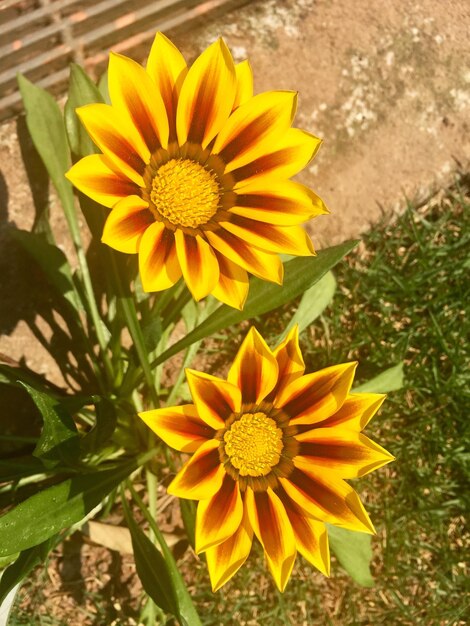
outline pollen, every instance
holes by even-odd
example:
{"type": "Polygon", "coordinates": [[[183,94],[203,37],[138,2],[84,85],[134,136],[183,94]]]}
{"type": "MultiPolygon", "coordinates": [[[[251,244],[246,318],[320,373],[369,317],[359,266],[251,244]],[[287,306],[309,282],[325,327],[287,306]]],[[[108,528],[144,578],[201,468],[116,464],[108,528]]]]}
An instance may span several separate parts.
{"type": "Polygon", "coordinates": [[[159,167],[152,181],[152,188],[150,192],[150,197],[153,204],[150,208],[157,218],[161,216],[175,226],[197,228],[207,223],[217,212],[220,200],[221,190],[214,173],[210,171],[200,164],[190,159],[172,159],[159,167]]]}
{"type": "Polygon", "coordinates": [[[238,470],[241,476],[265,476],[278,464],[283,447],[282,430],[278,428],[276,422],[263,413],[259,412],[254,414],[248,413],[243,414],[224,434],[225,452],[231,464],[238,470]]]}

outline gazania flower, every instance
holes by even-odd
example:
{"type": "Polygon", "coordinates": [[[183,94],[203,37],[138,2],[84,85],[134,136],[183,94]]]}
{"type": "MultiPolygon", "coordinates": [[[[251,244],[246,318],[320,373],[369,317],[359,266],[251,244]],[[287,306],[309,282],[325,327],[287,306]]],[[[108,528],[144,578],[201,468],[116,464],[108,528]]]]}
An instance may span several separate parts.
{"type": "Polygon", "coordinates": [[[277,253],[296,255],[314,255],[312,244],[300,224],[326,210],[320,199],[306,187],[288,179],[305,167],[320,146],[320,140],[304,131],[291,127],[296,109],[297,93],[286,91],[272,91],[253,96],[252,73],[248,61],[235,65],[227,47],[221,38],[213,44],[188,68],[182,55],[166,37],[159,33],[156,37],[145,69],[130,59],[112,52],[109,64],[109,89],[112,105],[92,104],[76,109],[81,121],[102,153],[85,156],[68,171],[68,179],[81,191],[112,210],[105,224],[102,240],[114,249],[127,253],[138,253],[141,279],[145,291],[159,291],[170,287],[182,276],[196,301],[209,294],[234,307],[242,308],[248,292],[248,273],[279,284],[283,281],[283,267],[277,253]]]}
{"type": "Polygon", "coordinates": [[[205,552],[214,591],[226,583],[243,564],[250,551],[254,534],[263,547],[270,570],[279,589],[284,591],[298,551],[324,574],[329,575],[329,549],[325,522],[351,530],[373,533],[374,528],[357,494],[345,480],[361,476],[389,462],[394,457],[360,433],[384,400],[384,395],[350,392],[356,363],[338,365],[305,375],[295,327],[275,350],[271,351],[257,331],[253,327],[245,339],[225,380],[187,369],[187,377],[194,404],[152,410],[139,414],[145,422],[168,446],[193,455],[170,484],[168,492],[180,497],[199,500],[196,522],[196,552],[205,552]]]}

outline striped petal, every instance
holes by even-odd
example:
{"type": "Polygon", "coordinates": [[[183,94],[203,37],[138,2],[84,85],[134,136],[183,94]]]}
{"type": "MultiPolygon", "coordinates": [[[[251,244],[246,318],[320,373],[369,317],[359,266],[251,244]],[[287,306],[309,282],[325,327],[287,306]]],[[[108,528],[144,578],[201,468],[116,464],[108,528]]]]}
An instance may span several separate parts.
{"type": "Polygon", "coordinates": [[[311,256],[315,254],[310,238],[306,232],[302,227],[297,225],[291,226],[278,226],[264,223],[239,216],[233,215],[229,221],[220,222],[219,225],[237,237],[256,247],[268,252],[283,254],[289,254],[299,256],[311,256]]]}
{"type": "Polygon", "coordinates": [[[212,439],[201,444],[187,463],[182,468],[168,487],[167,492],[178,497],[197,500],[211,498],[222,486],[226,473],[224,467],[220,463],[218,448],[220,443],[216,440],[212,439]]]}
{"type": "Polygon", "coordinates": [[[328,471],[322,471],[296,467],[297,456],[294,460],[295,468],[288,478],[280,477],[279,480],[289,497],[302,509],[309,515],[319,520],[352,530],[374,534],[375,530],[358,496],[351,486],[328,471]]]}
{"type": "Polygon", "coordinates": [[[143,143],[139,134],[127,116],[121,114],[115,109],[107,104],[90,104],[76,109],[77,114],[93,141],[101,150],[118,170],[143,189],[145,185],[142,175],[150,157],[150,153],[147,147],[143,143]]]}
{"type": "Polygon", "coordinates": [[[169,126],[169,137],[171,142],[176,139],[176,114],[178,98],[183,81],[187,73],[187,66],[184,58],[180,52],[168,38],[161,33],[157,33],[154,40],[147,63],[146,71],[155,83],[161,95],[166,109],[169,126]]]}
{"type": "Polygon", "coordinates": [[[332,428],[316,428],[297,435],[296,440],[301,443],[296,461],[298,466],[315,467],[333,472],[345,479],[360,477],[388,463],[394,459],[386,450],[363,435],[349,429],[336,426],[332,428]]]}
{"type": "Polygon", "coordinates": [[[272,91],[259,94],[234,111],[218,135],[211,152],[219,155],[226,165],[225,172],[235,170],[261,157],[270,151],[272,145],[278,143],[282,136],[290,127],[296,108],[297,96],[295,92],[272,91]]]}
{"type": "Polygon", "coordinates": [[[255,492],[249,487],[246,492],[245,500],[249,518],[255,534],[262,545],[266,555],[267,562],[277,586],[281,592],[285,589],[292,570],[296,555],[295,540],[293,530],[285,509],[281,501],[270,487],[267,491],[255,492]]]}
{"type": "Polygon", "coordinates": [[[317,427],[330,427],[340,425],[359,432],[363,430],[381,406],[386,397],[384,394],[364,393],[353,394],[348,396],[343,404],[338,411],[325,420],[317,423],[317,427]]]}
{"type": "Polygon", "coordinates": [[[229,50],[223,40],[219,39],[199,56],[191,67],[183,83],[178,102],[176,122],[178,141],[181,146],[187,141],[191,143],[200,144],[204,149],[220,131],[226,122],[232,110],[236,92],[236,76],[234,63],[229,50]]]}
{"type": "Polygon", "coordinates": [[[161,291],[170,287],[176,283],[181,276],[181,270],[177,257],[173,232],[165,227],[163,223],[159,222],[153,222],[151,226],[146,230],[140,242],[139,251],[139,269],[143,288],[147,292],[161,291]]]}
{"type": "Polygon", "coordinates": [[[235,66],[236,78],[236,92],[233,106],[233,110],[242,105],[253,97],[253,75],[251,66],[248,60],[245,60],[235,66]]]}
{"type": "Polygon", "coordinates": [[[238,483],[226,474],[221,487],[210,499],[205,499],[198,503],[196,522],[195,552],[199,553],[225,541],[236,533],[242,521],[243,515],[243,504],[238,483]]]}
{"type": "Polygon", "coordinates": [[[236,532],[224,542],[207,550],[206,555],[207,563],[213,592],[215,592],[228,582],[245,562],[251,550],[253,535],[253,531],[249,523],[245,509],[242,522],[236,532]]]}
{"type": "Polygon", "coordinates": [[[289,128],[283,135],[270,149],[268,153],[239,168],[234,170],[222,177],[223,184],[227,181],[227,185],[235,184],[235,192],[241,190],[247,181],[258,180],[261,185],[270,183],[261,179],[265,177],[281,179],[292,177],[303,169],[315,155],[321,145],[321,140],[306,132],[295,128],[289,128]]]}
{"type": "Polygon", "coordinates": [[[102,242],[121,252],[128,253],[137,253],[141,239],[146,231],[153,222],[153,217],[148,208],[148,203],[138,196],[129,196],[118,201],[109,214],[103,229],[102,242]]]}
{"type": "Polygon", "coordinates": [[[239,388],[229,382],[207,374],[186,368],[186,376],[193,400],[200,416],[211,428],[218,429],[224,428],[224,422],[233,413],[239,412],[241,408],[241,393],[239,388]]]}
{"type": "Polygon", "coordinates": [[[216,251],[216,256],[218,261],[220,273],[219,274],[219,281],[211,293],[216,298],[222,302],[232,307],[243,310],[244,305],[248,294],[249,286],[249,282],[247,272],[239,266],[232,262],[216,251]]]}
{"type": "Polygon", "coordinates": [[[96,202],[106,207],[111,208],[120,200],[128,196],[139,195],[140,190],[138,186],[130,180],[124,175],[116,171],[111,162],[107,157],[101,154],[93,154],[80,159],[66,174],[67,179],[71,181],[76,188],[96,202]]]}
{"type": "Polygon", "coordinates": [[[164,103],[157,87],[143,67],[131,59],[111,51],[109,60],[108,81],[109,92],[113,107],[122,115],[127,116],[135,128],[143,144],[138,151],[143,157],[146,153],[145,147],[152,153],[160,147],[167,148],[168,144],[168,119],[164,103]]]}
{"type": "Polygon", "coordinates": [[[291,417],[290,425],[302,424],[313,424],[321,421],[331,416],[342,406],[350,390],[357,362],[334,366],[297,378],[281,391],[274,401],[275,408],[280,408],[291,417]]]}
{"type": "Polygon", "coordinates": [[[279,370],[278,381],[275,390],[277,394],[290,383],[303,375],[305,370],[305,365],[302,354],[300,350],[299,341],[298,325],[296,323],[286,336],[286,338],[272,351],[277,361],[279,370]]]}
{"type": "Polygon", "coordinates": [[[196,301],[198,301],[212,292],[219,279],[219,268],[215,254],[210,245],[198,235],[196,236],[186,235],[178,228],[175,232],[176,250],[178,259],[184,279],[191,293],[196,301]]]}
{"type": "Polygon", "coordinates": [[[322,201],[313,191],[301,184],[293,181],[280,181],[275,178],[273,180],[264,178],[259,180],[255,178],[240,189],[236,196],[234,206],[230,208],[229,212],[240,216],[270,224],[283,225],[287,226],[300,224],[319,215],[329,213],[322,201]]]}
{"type": "Polygon", "coordinates": [[[214,430],[204,421],[200,418],[194,405],[190,404],[181,406],[160,408],[139,413],[139,417],[145,422],[153,432],[169,446],[177,450],[189,453],[194,452],[206,441],[213,438],[214,434],[214,430]]]}
{"type": "Polygon", "coordinates": [[[266,343],[256,329],[252,327],[246,336],[234,360],[227,377],[228,381],[241,389],[243,403],[259,403],[267,396],[274,387],[278,378],[278,364],[266,343]]]}
{"type": "Polygon", "coordinates": [[[262,279],[282,285],[283,275],[283,265],[277,255],[260,250],[225,230],[220,229],[216,232],[207,231],[205,234],[207,239],[214,249],[231,261],[249,272],[262,279]]]}

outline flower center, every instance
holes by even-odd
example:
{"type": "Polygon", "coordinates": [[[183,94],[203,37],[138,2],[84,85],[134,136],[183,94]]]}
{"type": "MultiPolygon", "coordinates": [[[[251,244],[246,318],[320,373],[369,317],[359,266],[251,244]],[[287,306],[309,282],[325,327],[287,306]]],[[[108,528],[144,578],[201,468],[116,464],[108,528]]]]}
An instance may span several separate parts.
{"type": "Polygon", "coordinates": [[[254,414],[248,413],[243,414],[240,419],[234,422],[224,435],[225,451],[232,465],[239,470],[240,476],[264,476],[270,473],[273,467],[278,464],[283,447],[283,433],[274,420],[259,412],[254,414]]]}
{"type": "Polygon", "coordinates": [[[208,222],[218,209],[220,197],[220,188],[215,175],[196,162],[189,159],[173,159],[160,166],[152,182],[152,189],[150,193],[150,197],[153,204],[150,208],[158,211],[156,217],[163,217],[176,226],[196,228],[208,222]]]}

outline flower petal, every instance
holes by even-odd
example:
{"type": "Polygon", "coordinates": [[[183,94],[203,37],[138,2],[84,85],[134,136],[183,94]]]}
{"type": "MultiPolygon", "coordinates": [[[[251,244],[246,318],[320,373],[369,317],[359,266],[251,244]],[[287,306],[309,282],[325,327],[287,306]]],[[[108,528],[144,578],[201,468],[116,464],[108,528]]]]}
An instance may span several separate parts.
{"type": "Polygon", "coordinates": [[[199,417],[196,407],[191,404],[180,406],[168,407],[146,411],[138,414],[151,430],[157,434],[167,445],[177,450],[189,453],[194,452],[206,441],[213,438],[214,434],[214,430],[204,421],[199,417]]]}
{"type": "Polygon", "coordinates": [[[277,394],[292,381],[303,376],[305,369],[305,365],[302,354],[300,350],[299,341],[298,325],[296,323],[286,336],[286,338],[272,351],[278,363],[279,370],[278,381],[275,390],[277,394]]]}
{"type": "Polygon", "coordinates": [[[301,184],[293,181],[285,180],[280,181],[275,178],[255,178],[240,189],[235,198],[235,204],[228,212],[248,218],[266,223],[286,226],[300,224],[319,215],[329,213],[322,201],[313,191],[301,184]]]}
{"type": "Polygon", "coordinates": [[[245,509],[242,522],[236,532],[224,542],[207,550],[206,555],[207,563],[213,592],[215,592],[228,582],[243,564],[246,560],[251,550],[252,545],[253,531],[249,523],[245,509]]]}
{"type": "Polygon", "coordinates": [[[219,443],[216,439],[212,439],[201,444],[190,459],[182,468],[170,484],[167,490],[169,494],[184,498],[197,500],[211,498],[222,486],[226,473],[223,465],[221,465],[218,451],[219,443]]]}
{"type": "Polygon", "coordinates": [[[256,329],[252,327],[246,336],[230,368],[227,379],[231,383],[239,387],[242,394],[242,402],[247,403],[253,403],[257,404],[263,400],[275,386],[278,378],[278,364],[267,344],[256,329]]]}
{"type": "Polygon", "coordinates": [[[148,203],[138,196],[129,196],[118,201],[108,216],[104,226],[102,237],[102,242],[121,252],[128,253],[137,253],[139,246],[142,237],[153,221],[153,217],[148,208],[148,203]]]}
{"type": "Polygon", "coordinates": [[[163,223],[159,222],[154,222],[145,232],[141,240],[139,248],[139,269],[143,287],[146,292],[160,291],[168,288],[175,284],[181,276],[181,269],[177,257],[173,232],[165,227],[163,223]]]}
{"type": "Polygon", "coordinates": [[[228,118],[232,110],[236,92],[236,80],[235,67],[229,50],[223,40],[219,39],[210,46],[199,56],[191,67],[182,85],[178,103],[176,121],[178,140],[180,145],[188,142],[198,144],[205,148],[220,131],[228,118]]]}
{"type": "Polygon", "coordinates": [[[355,431],[362,431],[378,410],[386,398],[386,394],[362,393],[355,394],[353,393],[348,396],[343,404],[338,411],[325,420],[317,423],[317,427],[323,428],[338,425],[344,426],[355,431]]]}
{"type": "Polygon", "coordinates": [[[246,102],[253,97],[253,75],[251,66],[248,60],[244,60],[235,66],[236,78],[237,83],[236,86],[236,91],[233,110],[246,102]]]}
{"type": "Polygon", "coordinates": [[[211,428],[218,429],[224,428],[224,421],[233,413],[239,412],[241,408],[241,393],[239,388],[228,382],[211,375],[186,368],[186,376],[193,400],[200,416],[211,428]]]}
{"type": "Polygon", "coordinates": [[[285,589],[292,570],[296,555],[296,548],[293,530],[285,509],[281,501],[270,487],[267,491],[255,492],[250,488],[246,489],[245,503],[248,513],[249,519],[255,534],[262,545],[265,552],[268,564],[276,584],[281,592],[285,589]]]}
{"type": "Polygon", "coordinates": [[[394,459],[386,450],[363,435],[352,430],[336,426],[332,428],[316,428],[297,435],[296,440],[300,442],[300,446],[296,463],[308,467],[326,469],[345,479],[359,477],[381,467],[394,459]]]}
{"type": "Polygon", "coordinates": [[[279,480],[289,497],[310,516],[322,521],[352,530],[374,534],[375,530],[358,496],[351,486],[344,481],[334,476],[328,471],[321,471],[316,468],[307,470],[302,462],[302,468],[297,467],[298,456],[294,460],[295,468],[288,478],[280,477],[279,480]]]}
{"type": "Polygon", "coordinates": [[[254,247],[248,243],[225,230],[220,229],[216,232],[207,231],[205,234],[208,241],[218,252],[247,271],[262,279],[282,285],[283,275],[283,266],[278,256],[274,254],[265,252],[254,247]]]}
{"type": "Polygon", "coordinates": [[[184,58],[180,52],[166,36],[159,32],[155,37],[147,63],[146,71],[153,80],[159,90],[167,112],[169,127],[169,132],[170,140],[176,140],[176,114],[178,97],[182,84],[187,72],[187,66],[184,58]]]}
{"type": "Polygon", "coordinates": [[[290,127],[296,109],[297,97],[296,92],[280,91],[274,91],[258,94],[234,111],[217,136],[211,152],[219,155],[226,165],[225,173],[239,168],[263,156],[270,151],[272,144],[276,145],[290,127]]]}
{"type": "MultiPolygon", "coordinates": [[[[241,190],[248,180],[252,181],[256,179],[266,184],[267,181],[261,181],[263,177],[282,179],[292,177],[304,168],[315,155],[321,144],[321,140],[307,132],[294,128],[289,128],[283,135],[270,149],[266,154],[259,157],[247,164],[227,174],[228,184],[236,183],[235,191],[241,190]]],[[[223,176],[222,183],[226,182],[223,176]]]]}
{"type": "Polygon", "coordinates": [[[166,110],[160,92],[143,67],[131,59],[111,51],[109,61],[108,80],[109,92],[113,107],[122,115],[127,116],[136,129],[143,144],[137,151],[143,158],[146,153],[145,146],[152,153],[160,147],[167,148],[168,144],[168,120],[166,110]]]}
{"type": "Polygon", "coordinates": [[[196,301],[198,301],[212,292],[219,279],[219,268],[216,256],[210,245],[198,235],[194,236],[184,234],[181,230],[177,229],[175,232],[176,250],[179,263],[187,286],[196,301]]]}
{"type": "Polygon", "coordinates": [[[82,106],[76,109],[77,114],[92,139],[118,170],[140,187],[144,187],[145,185],[142,175],[150,157],[150,152],[142,143],[141,138],[133,125],[128,118],[109,105],[99,103],[82,106]]]}
{"type": "Polygon", "coordinates": [[[139,194],[140,190],[138,186],[130,180],[123,174],[119,173],[113,168],[110,160],[104,154],[92,154],[81,159],[66,173],[66,177],[71,181],[73,185],[83,193],[95,201],[109,208],[113,207],[118,201],[125,197],[139,194]]]}
{"type": "Polygon", "coordinates": [[[289,226],[280,226],[264,223],[239,216],[233,215],[229,221],[220,222],[219,225],[237,237],[256,247],[268,252],[283,254],[289,254],[299,256],[311,256],[315,254],[310,238],[306,232],[302,227],[297,225],[289,226]]]}
{"type": "Polygon", "coordinates": [[[238,484],[226,473],[221,488],[209,499],[201,500],[198,505],[196,520],[195,550],[197,554],[225,541],[236,533],[242,521],[243,515],[243,504],[238,484]]]}
{"type": "Polygon", "coordinates": [[[244,306],[248,293],[249,287],[249,282],[247,272],[236,264],[232,262],[216,251],[215,252],[219,266],[220,273],[219,276],[219,281],[211,293],[216,298],[222,302],[232,307],[242,310],[244,306]]]}
{"type": "Polygon", "coordinates": [[[275,408],[280,408],[291,417],[290,425],[305,424],[314,424],[327,418],[337,411],[343,404],[350,390],[357,364],[353,362],[334,366],[297,378],[281,391],[274,401],[275,408]]]}

